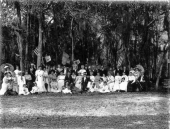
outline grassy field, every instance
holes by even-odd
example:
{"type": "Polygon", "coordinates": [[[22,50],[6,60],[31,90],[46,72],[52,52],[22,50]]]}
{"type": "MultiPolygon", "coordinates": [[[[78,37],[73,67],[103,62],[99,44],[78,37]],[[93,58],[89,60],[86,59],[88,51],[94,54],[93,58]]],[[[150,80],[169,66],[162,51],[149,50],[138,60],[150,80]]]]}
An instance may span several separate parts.
{"type": "Polygon", "coordinates": [[[49,93],[47,94],[36,95],[22,96],[13,96],[15,97],[8,96],[4,96],[0,98],[1,103],[0,108],[0,127],[3,128],[49,128],[65,128],[74,129],[78,128],[87,129],[93,128],[100,129],[100,128],[123,129],[168,129],[170,124],[169,114],[170,108],[169,110],[170,100],[168,94],[154,93],[125,93],[103,94],[99,94],[91,95],[93,94],[73,95],[69,95],[55,94],[49,93]]]}

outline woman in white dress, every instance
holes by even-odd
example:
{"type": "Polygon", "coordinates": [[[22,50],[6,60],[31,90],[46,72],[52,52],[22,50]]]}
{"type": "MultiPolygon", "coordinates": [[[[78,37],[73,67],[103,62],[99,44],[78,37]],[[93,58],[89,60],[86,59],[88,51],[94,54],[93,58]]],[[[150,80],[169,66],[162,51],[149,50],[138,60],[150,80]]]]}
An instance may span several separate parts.
{"type": "Polygon", "coordinates": [[[114,91],[113,89],[114,93],[115,91],[119,91],[120,89],[121,76],[120,76],[118,72],[117,71],[117,76],[116,74],[115,78],[114,91]]]}
{"type": "Polygon", "coordinates": [[[55,74],[55,71],[53,69],[49,75],[50,91],[51,92],[57,93],[58,91],[57,82],[57,78],[55,74]]]}
{"type": "Polygon", "coordinates": [[[18,75],[20,75],[18,77],[19,89],[19,93],[17,94],[21,95],[25,95],[24,89],[24,85],[26,85],[26,80],[24,76],[21,74],[24,74],[20,71],[18,75]]]}
{"type": "Polygon", "coordinates": [[[79,72],[77,77],[76,75],[75,86],[79,92],[80,90],[81,92],[81,87],[82,77],[80,72],[79,72]]]}
{"type": "Polygon", "coordinates": [[[60,72],[60,74],[57,79],[57,82],[58,92],[61,92],[64,86],[65,78],[65,76],[63,70],[60,72]]]}
{"type": "Polygon", "coordinates": [[[18,76],[20,75],[18,75],[20,71],[19,68],[19,66],[16,66],[16,70],[14,70],[15,75],[17,79],[17,83],[18,81],[18,76]]]}
{"type": "Polygon", "coordinates": [[[93,91],[93,86],[95,78],[92,71],[90,73],[90,80],[87,85],[87,87],[89,90],[89,92],[93,92],[94,90],[93,91]]]}
{"type": "Polygon", "coordinates": [[[107,82],[108,88],[109,86],[109,91],[112,92],[114,91],[115,84],[114,83],[115,80],[111,73],[111,71],[108,71],[107,82]]]}
{"type": "Polygon", "coordinates": [[[10,82],[9,73],[7,72],[5,73],[4,74],[3,83],[2,84],[0,92],[0,95],[4,95],[8,89],[9,84],[10,86],[10,82]]]}
{"type": "Polygon", "coordinates": [[[127,92],[128,78],[128,77],[124,72],[121,78],[120,89],[122,91],[123,91],[127,92]]]}
{"type": "Polygon", "coordinates": [[[36,70],[35,74],[36,78],[36,82],[40,93],[41,92],[42,94],[42,92],[46,92],[46,91],[44,83],[44,71],[43,71],[41,66],[39,66],[38,70],[36,70]]]}

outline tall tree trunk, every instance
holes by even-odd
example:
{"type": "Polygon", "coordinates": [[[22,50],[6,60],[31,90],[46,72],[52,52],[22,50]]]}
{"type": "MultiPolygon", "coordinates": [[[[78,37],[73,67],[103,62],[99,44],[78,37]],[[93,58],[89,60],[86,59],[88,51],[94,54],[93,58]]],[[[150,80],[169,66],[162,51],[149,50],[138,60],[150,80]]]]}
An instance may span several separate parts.
{"type": "MultiPolygon", "coordinates": [[[[1,28],[0,31],[0,66],[2,63],[2,58],[3,56],[2,53],[3,55],[2,50],[2,45],[3,47],[2,40],[2,26],[1,26],[2,24],[1,19],[0,21],[0,28],[1,28]]],[[[0,70],[0,87],[1,89],[1,81],[2,79],[1,80],[2,75],[1,74],[2,74],[0,70]]],[[[1,9],[1,5],[0,3],[0,7],[1,9]]]]}
{"type": "MultiPolygon", "coordinates": [[[[20,31],[15,31],[17,36],[17,40],[19,52],[20,58],[20,67],[21,71],[24,71],[24,67],[22,66],[24,66],[23,57],[23,39],[20,31]]],[[[20,3],[16,1],[15,3],[15,7],[17,10],[18,25],[18,29],[22,28],[21,27],[21,14],[20,10],[21,12],[20,7],[20,3]]]]}
{"type": "Polygon", "coordinates": [[[27,39],[25,49],[25,69],[29,68],[28,67],[28,51],[29,37],[29,11],[27,14],[27,39]]]}
{"type": "Polygon", "coordinates": [[[74,60],[74,45],[73,32],[73,17],[71,20],[71,34],[70,32],[72,46],[72,58],[71,59],[73,63],[74,60]]]}
{"type": "Polygon", "coordinates": [[[42,39],[42,30],[43,32],[42,27],[42,14],[39,14],[39,19],[38,17],[39,25],[39,33],[38,46],[38,50],[39,52],[37,58],[37,69],[41,64],[41,60],[42,62],[41,58],[42,60],[42,42],[43,44],[42,39]]]}
{"type": "Polygon", "coordinates": [[[166,55],[170,48],[170,11],[167,9],[165,16],[165,17],[167,20],[167,24],[165,25],[168,31],[168,46],[164,51],[163,55],[161,59],[161,65],[160,63],[159,73],[157,77],[156,83],[155,87],[157,91],[159,87],[159,81],[162,73],[162,69],[166,58],[166,55]]]}

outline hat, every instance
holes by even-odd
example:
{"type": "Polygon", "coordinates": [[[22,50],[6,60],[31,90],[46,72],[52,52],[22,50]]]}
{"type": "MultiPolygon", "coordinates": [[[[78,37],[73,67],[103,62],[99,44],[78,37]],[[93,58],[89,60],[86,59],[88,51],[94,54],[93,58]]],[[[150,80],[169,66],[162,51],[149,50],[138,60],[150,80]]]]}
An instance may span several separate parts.
{"type": "Polygon", "coordinates": [[[9,67],[10,66],[6,66],[4,67],[5,69],[9,67]]]}
{"type": "Polygon", "coordinates": [[[87,72],[84,72],[83,75],[87,75],[87,72]]]}

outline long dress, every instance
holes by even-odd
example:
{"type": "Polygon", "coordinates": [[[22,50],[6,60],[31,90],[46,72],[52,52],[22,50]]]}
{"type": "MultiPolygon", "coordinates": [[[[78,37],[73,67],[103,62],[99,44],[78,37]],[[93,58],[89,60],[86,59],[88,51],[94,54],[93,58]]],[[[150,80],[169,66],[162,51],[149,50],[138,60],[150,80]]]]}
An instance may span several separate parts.
{"type": "Polygon", "coordinates": [[[127,92],[128,78],[128,76],[127,75],[123,75],[121,79],[122,81],[120,84],[120,90],[126,91],[127,92]]]}
{"type": "Polygon", "coordinates": [[[8,77],[5,76],[3,79],[3,81],[0,92],[0,95],[4,95],[8,89],[9,81],[8,77]]]}
{"type": "MultiPolygon", "coordinates": [[[[15,75],[17,79],[17,84],[18,82],[19,73],[20,71],[16,69],[17,70],[14,70],[15,75]]],[[[19,84],[18,83],[18,85],[19,85],[19,84]]]]}
{"type": "Polygon", "coordinates": [[[121,76],[115,76],[115,82],[113,90],[114,91],[120,90],[120,86],[121,76]]]}
{"type": "Polygon", "coordinates": [[[64,86],[65,75],[59,75],[57,79],[57,83],[59,83],[57,85],[59,93],[60,92],[61,92],[64,86]]]}
{"type": "Polygon", "coordinates": [[[45,92],[46,91],[44,83],[44,78],[43,74],[44,76],[44,71],[42,70],[37,70],[35,74],[36,76],[36,82],[40,93],[41,92],[45,92]]]}
{"type": "Polygon", "coordinates": [[[113,76],[111,75],[109,76],[107,76],[107,84],[109,88],[109,91],[112,92],[114,91],[115,84],[114,83],[115,80],[113,76]]]}
{"type": "Polygon", "coordinates": [[[20,95],[23,94],[24,95],[25,94],[24,90],[24,86],[22,85],[26,84],[26,81],[24,76],[19,76],[18,79],[19,86],[19,90],[18,94],[20,95]]]}
{"type": "Polygon", "coordinates": [[[93,88],[94,90],[93,86],[95,78],[92,74],[90,77],[90,81],[88,82],[87,87],[89,90],[89,92],[93,92],[94,91],[93,88]]]}
{"type": "Polygon", "coordinates": [[[75,82],[75,86],[80,92],[81,90],[81,86],[82,88],[81,84],[82,80],[82,76],[77,76],[75,82]]]}

